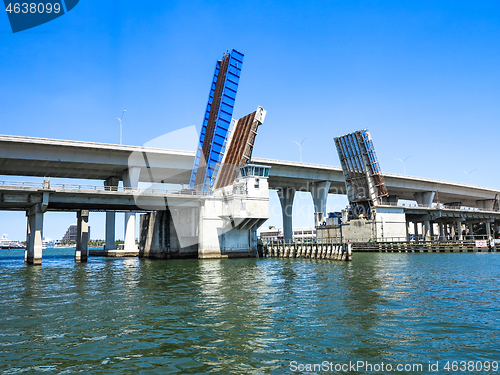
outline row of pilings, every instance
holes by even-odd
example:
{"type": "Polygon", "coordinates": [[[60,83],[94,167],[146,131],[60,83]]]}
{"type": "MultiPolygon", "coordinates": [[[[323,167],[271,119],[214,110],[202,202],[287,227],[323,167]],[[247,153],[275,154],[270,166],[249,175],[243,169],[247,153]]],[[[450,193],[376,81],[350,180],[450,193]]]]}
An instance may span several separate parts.
{"type": "Polygon", "coordinates": [[[351,245],[348,243],[331,243],[327,244],[307,243],[302,244],[300,243],[283,243],[275,244],[269,243],[263,245],[264,256],[276,258],[295,258],[318,259],[345,261],[352,261],[352,254],[351,245]]]}

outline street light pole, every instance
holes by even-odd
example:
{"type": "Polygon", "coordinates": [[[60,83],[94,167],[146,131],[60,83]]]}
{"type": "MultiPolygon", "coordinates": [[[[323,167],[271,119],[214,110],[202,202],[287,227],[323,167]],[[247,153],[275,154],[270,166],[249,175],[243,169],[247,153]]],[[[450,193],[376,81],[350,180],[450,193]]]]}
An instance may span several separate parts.
{"type": "Polygon", "coordinates": [[[299,143],[295,141],[292,141],[292,143],[294,143],[298,145],[299,146],[300,158],[300,162],[302,162],[302,151],[301,147],[303,143],[308,137],[308,136],[306,137],[302,140],[303,141],[299,143]]]}
{"type": "Polygon", "coordinates": [[[407,156],[404,160],[396,158],[396,160],[398,160],[402,162],[403,164],[404,173],[402,174],[406,175],[405,167],[405,163],[407,159],[411,157],[413,155],[408,155],[410,156],[407,156]]]}
{"type": "Polygon", "coordinates": [[[474,169],[469,172],[464,171],[462,172],[468,175],[468,181],[469,185],[471,184],[470,175],[472,173],[478,169],[474,169]]]}
{"type": "Polygon", "coordinates": [[[120,123],[120,145],[122,145],[122,122],[123,116],[126,111],[127,110],[123,110],[121,117],[122,118],[116,118],[120,123]]]}

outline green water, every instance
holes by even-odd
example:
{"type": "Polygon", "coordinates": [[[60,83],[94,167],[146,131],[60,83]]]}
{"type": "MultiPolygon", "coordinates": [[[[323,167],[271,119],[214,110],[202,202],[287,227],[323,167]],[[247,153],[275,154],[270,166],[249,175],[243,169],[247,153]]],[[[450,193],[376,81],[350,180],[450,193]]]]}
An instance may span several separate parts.
{"type": "Polygon", "coordinates": [[[164,373],[195,374],[217,373],[260,374],[307,373],[307,364],[320,364],[325,361],[335,364],[363,361],[373,364],[422,364],[422,371],[340,371],[344,373],[453,373],[468,374],[472,371],[445,371],[446,361],[500,361],[500,253],[442,254],[397,254],[355,253],[351,263],[320,260],[280,259],[186,260],[155,261],[131,259],[90,258],[88,264],[74,264],[72,250],[45,250],[42,267],[24,266],[24,251],[0,251],[0,374],[35,373],[57,374],[76,373],[160,374],[164,373]],[[437,362],[439,372],[429,371],[428,366],[437,362]]]}

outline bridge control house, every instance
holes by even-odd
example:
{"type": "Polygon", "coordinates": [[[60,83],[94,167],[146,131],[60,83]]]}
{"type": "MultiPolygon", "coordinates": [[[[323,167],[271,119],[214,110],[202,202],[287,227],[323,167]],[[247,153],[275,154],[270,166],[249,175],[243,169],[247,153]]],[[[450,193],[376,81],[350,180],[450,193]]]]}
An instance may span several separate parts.
{"type": "Polygon", "coordinates": [[[142,216],[141,227],[140,256],[157,258],[188,257],[212,258],[257,256],[257,228],[269,218],[269,197],[268,180],[270,167],[261,165],[249,164],[258,127],[263,123],[266,113],[262,107],[238,120],[233,120],[232,116],[244,55],[234,49],[217,61],[199,141],[190,181],[190,189],[197,195],[189,208],[185,204],[176,206],[167,202],[166,210],[158,210],[142,216]]]}

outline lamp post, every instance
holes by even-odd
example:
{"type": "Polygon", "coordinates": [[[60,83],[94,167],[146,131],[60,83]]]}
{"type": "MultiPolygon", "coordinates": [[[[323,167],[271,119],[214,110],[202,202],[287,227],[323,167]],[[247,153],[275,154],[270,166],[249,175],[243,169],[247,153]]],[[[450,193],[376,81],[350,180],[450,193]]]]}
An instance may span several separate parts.
{"type": "Polygon", "coordinates": [[[471,184],[470,175],[472,173],[478,169],[474,169],[469,172],[464,171],[462,172],[468,175],[468,181],[469,185],[471,184]]]}
{"type": "Polygon", "coordinates": [[[404,173],[402,174],[406,175],[405,167],[405,163],[407,159],[411,157],[413,155],[408,155],[410,156],[407,156],[404,160],[396,158],[396,160],[398,160],[402,162],[403,163],[403,167],[404,173]]]}
{"type": "Polygon", "coordinates": [[[300,162],[302,162],[302,151],[301,147],[303,143],[308,137],[308,136],[306,137],[302,140],[303,141],[299,143],[295,141],[292,141],[292,143],[294,143],[298,145],[299,146],[300,158],[300,162]]]}
{"type": "Polygon", "coordinates": [[[127,110],[123,110],[121,117],[122,118],[116,118],[120,123],[120,145],[122,145],[122,122],[123,116],[126,111],[127,110]]]}

